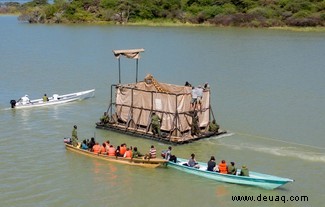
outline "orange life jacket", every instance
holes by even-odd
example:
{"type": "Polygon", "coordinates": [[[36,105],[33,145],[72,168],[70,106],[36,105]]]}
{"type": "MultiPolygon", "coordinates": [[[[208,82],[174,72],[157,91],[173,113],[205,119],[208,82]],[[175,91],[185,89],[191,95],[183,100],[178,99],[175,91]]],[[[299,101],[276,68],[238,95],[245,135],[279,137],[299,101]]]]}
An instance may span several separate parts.
{"type": "Polygon", "coordinates": [[[115,156],[115,152],[117,150],[113,147],[110,147],[108,150],[108,155],[111,156],[115,156]]]}
{"type": "Polygon", "coordinates": [[[104,152],[106,152],[106,148],[103,146],[101,146],[100,151],[103,155],[104,152]]]}
{"type": "Polygon", "coordinates": [[[228,173],[227,168],[227,164],[225,163],[221,163],[223,162],[219,163],[218,168],[219,166],[219,173],[226,174],[228,173]]]}
{"type": "Polygon", "coordinates": [[[98,154],[100,150],[101,146],[99,145],[94,145],[93,148],[93,153],[98,154]]]}
{"type": "Polygon", "coordinates": [[[120,147],[120,155],[122,155],[123,156],[126,151],[126,147],[125,146],[121,146],[123,147],[120,147]]]}
{"type": "Polygon", "coordinates": [[[125,157],[127,158],[131,158],[132,156],[132,151],[130,150],[125,152],[125,157]]]}

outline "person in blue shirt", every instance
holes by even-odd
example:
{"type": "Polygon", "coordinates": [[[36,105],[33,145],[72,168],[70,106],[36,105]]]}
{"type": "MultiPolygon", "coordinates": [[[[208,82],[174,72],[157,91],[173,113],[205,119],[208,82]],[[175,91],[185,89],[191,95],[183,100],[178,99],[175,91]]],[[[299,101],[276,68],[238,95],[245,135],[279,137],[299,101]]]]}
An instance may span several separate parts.
{"type": "Polygon", "coordinates": [[[88,148],[86,140],[82,140],[84,141],[81,143],[81,149],[86,150],[90,149],[88,148]]]}

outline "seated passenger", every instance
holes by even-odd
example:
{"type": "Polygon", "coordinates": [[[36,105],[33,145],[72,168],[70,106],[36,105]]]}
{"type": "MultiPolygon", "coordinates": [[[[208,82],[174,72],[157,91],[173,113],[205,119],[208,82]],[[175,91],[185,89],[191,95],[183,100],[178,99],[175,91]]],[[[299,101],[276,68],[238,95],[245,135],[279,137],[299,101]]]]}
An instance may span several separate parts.
{"type": "Polygon", "coordinates": [[[115,153],[115,156],[120,156],[120,146],[117,146],[115,153]]]}
{"type": "Polygon", "coordinates": [[[94,154],[99,154],[101,147],[97,141],[96,143],[92,148],[94,154]]]}
{"type": "Polygon", "coordinates": [[[137,149],[137,147],[134,147],[133,150],[132,154],[132,158],[138,158],[142,156],[142,155],[137,149]]]}
{"type": "Polygon", "coordinates": [[[232,161],[230,166],[228,166],[228,174],[236,175],[237,171],[236,166],[235,168],[235,163],[233,162],[232,161]]]}
{"type": "Polygon", "coordinates": [[[106,144],[104,143],[102,143],[102,145],[100,149],[100,152],[98,153],[103,154],[107,154],[106,151],[106,144]]]}
{"type": "Polygon", "coordinates": [[[112,145],[111,144],[108,150],[108,156],[115,156],[116,154],[115,155],[116,150],[114,146],[112,145]]]}
{"type": "Polygon", "coordinates": [[[155,145],[152,145],[149,151],[149,158],[156,158],[156,150],[154,146],[155,145]]]}
{"type": "Polygon", "coordinates": [[[218,168],[219,166],[219,173],[223,174],[227,174],[228,172],[227,168],[227,164],[226,164],[225,160],[223,160],[219,163],[218,168]]]}
{"type": "Polygon", "coordinates": [[[192,152],[191,157],[188,161],[188,162],[183,165],[186,165],[190,167],[199,168],[200,168],[200,167],[195,159],[195,154],[193,153],[192,152]]]}
{"type": "Polygon", "coordinates": [[[92,152],[93,147],[96,143],[94,137],[92,137],[88,145],[88,147],[92,152]]]}
{"type": "Polygon", "coordinates": [[[82,144],[81,142],[81,149],[86,150],[88,150],[89,149],[87,145],[86,140],[83,140],[82,144]]]}
{"type": "Polygon", "coordinates": [[[214,155],[213,157],[212,155],[211,157],[207,164],[207,171],[215,171],[216,164],[215,159],[214,155]]]}
{"type": "Polygon", "coordinates": [[[127,148],[125,153],[124,153],[123,157],[128,158],[132,158],[132,150],[129,149],[131,148],[127,148]]]}
{"type": "Polygon", "coordinates": [[[123,143],[122,145],[121,143],[120,150],[120,156],[124,156],[125,152],[126,152],[127,148],[125,143],[123,143]]]}
{"type": "Polygon", "coordinates": [[[106,150],[108,153],[108,149],[109,151],[110,145],[111,145],[109,140],[108,140],[105,142],[106,146],[106,150]]]}
{"type": "Polygon", "coordinates": [[[249,176],[249,172],[248,168],[244,165],[243,164],[241,171],[239,175],[242,176],[249,176]]]}

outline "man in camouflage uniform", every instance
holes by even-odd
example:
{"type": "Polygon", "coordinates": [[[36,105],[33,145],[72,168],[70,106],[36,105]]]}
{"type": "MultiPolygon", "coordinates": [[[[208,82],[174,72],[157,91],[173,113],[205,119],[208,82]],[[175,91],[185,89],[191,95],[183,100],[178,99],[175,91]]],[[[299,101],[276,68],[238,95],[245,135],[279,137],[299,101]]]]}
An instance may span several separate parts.
{"type": "Polygon", "coordinates": [[[159,138],[161,135],[160,126],[160,122],[161,120],[158,115],[154,112],[152,114],[151,121],[152,127],[152,131],[154,136],[158,133],[159,138]]]}
{"type": "Polygon", "coordinates": [[[72,140],[72,145],[76,147],[78,145],[78,141],[76,140],[78,140],[77,131],[77,127],[75,124],[74,127],[72,131],[72,138],[71,142],[72,140]]]}

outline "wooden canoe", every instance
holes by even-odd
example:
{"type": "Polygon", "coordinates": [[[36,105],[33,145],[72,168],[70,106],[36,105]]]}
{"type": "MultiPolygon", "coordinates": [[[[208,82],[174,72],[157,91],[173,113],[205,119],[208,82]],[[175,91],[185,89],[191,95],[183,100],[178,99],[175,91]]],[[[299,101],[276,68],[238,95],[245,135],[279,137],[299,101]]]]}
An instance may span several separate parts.
{"type": "Polygon", "coordinates": [[[65,143],[66,149],[74,152],[88,156],[93,158],[105,160],[111,162],[119,163],[124,164],[136,166],[151,168],[155,168],[161,166],[166,165],[167,161],[163,159],[159,158],[150,159],[136,158],[131,158],[133,159],[121,157],[111,156],[100,154],[94,154],[94,153],[87,150],[84,150],[77,147],[74,147],[73,145],[65,143]]]}

